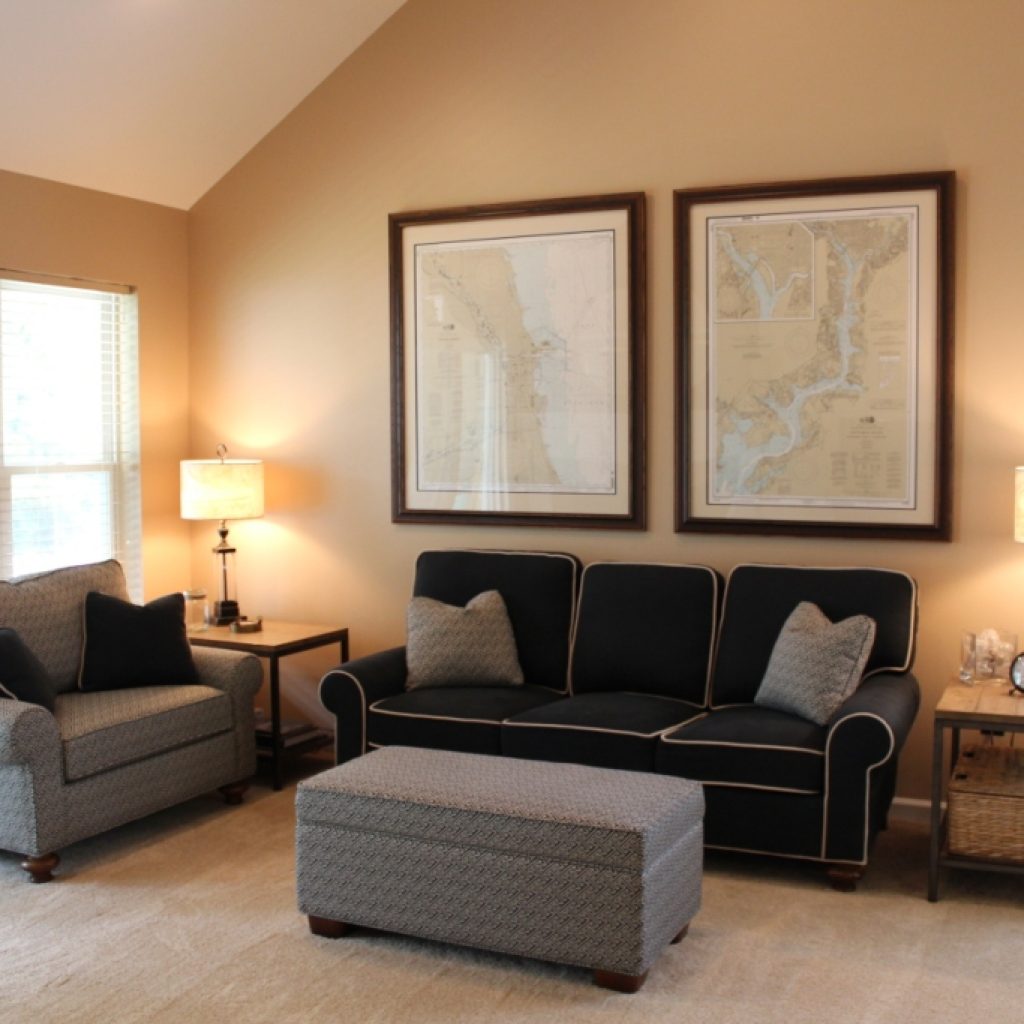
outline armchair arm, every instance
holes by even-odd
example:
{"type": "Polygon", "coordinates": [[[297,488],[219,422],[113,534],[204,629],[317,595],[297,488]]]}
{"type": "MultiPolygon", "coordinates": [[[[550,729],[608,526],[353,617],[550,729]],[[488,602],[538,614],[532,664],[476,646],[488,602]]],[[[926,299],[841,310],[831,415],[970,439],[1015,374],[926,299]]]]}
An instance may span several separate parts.
{"type": "Polygon", "coordinates": [[[866,863],[868,847],[872,835],[883,823],[894,792],[896,761],[912,725],[920,704],[920,687],[912,673],[880,673],[866,679],[838,711],[831,724],[826,744],[826,792],[823,849],[824,859],[866,863]]]}
{"type": "Polygon", "coordinates": [[[51,712],[41,706],[16,700],[0,699],[0,765],[18,765],[37,764],[60,756],[60,738],[56,720],[51,712]]]}
{"type": "Polygon", "coordinates": [[[325,674],[319,685],[320,702],[335,716],[335,761],[339,764],[366,752],[366,708],[376,701],[403,692],[407,673],[405,647],[400,646],[349,661],[325,674]]]}
{"type": "Polygon", "coordinates": [[[39,705],[0,698],[0,848],[34,856],[53,851],[60,844],[63,819],[62,787],[63,783],[62,753],[59,730],[55,716],[39,705]]]}
{"type": "Polygon", "coordinates": [[[262,684],[263,672],[262,664],[256,655],[230,650],[194,647],[191,652],[202,684],[224,691],[231,701],[236,750],[236,762],[239,779],[254,774],[256,766],[254,699],[262,684]]]}
{"type": "Polygon", "coordinates": [[[192,655],[202,684],[225,691],[233,696],[237,693],[244,695],[250,703],[262,685],[262,666],[257,656],[236,651],[208,648],[192,647],[192,655]]]}

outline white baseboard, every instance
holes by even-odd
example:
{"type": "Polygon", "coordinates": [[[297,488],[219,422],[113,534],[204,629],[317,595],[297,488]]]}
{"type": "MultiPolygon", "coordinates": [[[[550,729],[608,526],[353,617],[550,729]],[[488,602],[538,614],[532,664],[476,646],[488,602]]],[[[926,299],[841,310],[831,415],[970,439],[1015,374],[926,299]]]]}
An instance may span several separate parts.
{"type": "Polygon", "coordinates": [[[891,805],[890,816],[894,821],[899,821],[927,826],[930,824],[930,816],[931,804],[929,800],[900,797],[896,797],[891,805]]]}

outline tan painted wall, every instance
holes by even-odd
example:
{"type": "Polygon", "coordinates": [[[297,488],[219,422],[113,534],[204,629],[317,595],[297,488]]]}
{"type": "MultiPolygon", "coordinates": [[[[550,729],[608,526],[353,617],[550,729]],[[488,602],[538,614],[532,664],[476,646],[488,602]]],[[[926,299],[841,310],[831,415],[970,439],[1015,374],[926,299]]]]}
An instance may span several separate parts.
{"type": "Polygon", "coordinates": [[[188,455],[188,337],[187,216],[186,212],[16,174],[0,171],[0,268],[82,278],[136,286],[139,298],[144,587],[148,598],[189,585],[180,568],[189,560],[189,531],[178,515],[178,460],[188,455]]]}
{"type": "MultiPolygon", "coordinates": [[[[1024,207],[1024,141],[1019,108],[1024,76],[1017,45],[1024,36],[1024,6],[1017,0],[771,0],[412,0],[197,205],[190,218],[193,439],[205,451],[219,441],[268,459],[269,511],[265,520],[237,525],[243,610],[281,617],[348,623],[357,655],[400,641],[414,557],[423,547],[463,545],[570,550],[585,558],[697,561],[725,569],[744,560],[899,567],[921,582],[918,670],[926,699],[904,760],[900,793],[918,798],[927,794],[929,713],[954,664],[960,629],[992,624],[1024,630],[1024,551],[1011,541],[1011,467],[1024,458],[1019,409],[1023,386],[1019,281],[1024,207]],[[955,541],[950,544],[690,536],[673,533],[673,348],[672,189],[706,185],[949,168],[959,174],[955,483],[955,541]],[[641,189],[649,195],[649,528],[645,533],[395,526],[389,520],[387,215],[394,210],[641,189]]],[[[311,659],[285,672],[292,699],[307,713],[316,713],[315,680],[328,661],[311,659]]],[[[206,536],[196,542],[196,565],[205,565],[206,536]]]]}

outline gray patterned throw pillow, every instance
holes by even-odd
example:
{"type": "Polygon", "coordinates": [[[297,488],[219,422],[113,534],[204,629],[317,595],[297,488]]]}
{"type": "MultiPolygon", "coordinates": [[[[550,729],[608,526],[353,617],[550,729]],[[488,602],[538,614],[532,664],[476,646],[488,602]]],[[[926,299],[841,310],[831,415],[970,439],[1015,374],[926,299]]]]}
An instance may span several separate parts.
{"type": "Polygon", "coordinates": [[[425,597],[416,597],[411,600],[407,613],[407,689],[446,686],[498,686],[521,685],[524,680],[517,653],[516,643],[504,601],[498,591],[492,590],[477,595],[463,608],[425,597]]]}
{"type": "Polygon", "coordinates": [[[775,644],[763,679],[755,697],[756,704],[796,714],[823,726],[858,686],[873,645],[876,629],[875,621],[866,615],[856,615],[833,624],[814,603],[801,602],[788,617],[775,644]]]}

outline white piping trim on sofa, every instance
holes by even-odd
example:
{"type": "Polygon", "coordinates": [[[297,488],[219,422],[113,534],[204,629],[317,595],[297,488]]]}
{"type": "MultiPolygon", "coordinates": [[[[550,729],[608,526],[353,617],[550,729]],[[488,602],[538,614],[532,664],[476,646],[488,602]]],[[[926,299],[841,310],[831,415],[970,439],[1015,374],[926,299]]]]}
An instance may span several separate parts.
{"type": "MultiPolygon", "coordinates": [[[[365,691],[359,679],[350,672],[336,667],[323,675],[318,685],[318,696],[322,704],[326,707],[322,697],[322,687],[328,675],[343,675],[352,680],[359,692],[361,707],[361,731],[360,752],[365,753],[367,749],[367,705],[365,691]]],[[[335,762],[338,763],[340,753],[338,744],[339,730],[335,726],[335,762]]]]}
{"type": "Polygon", "coordinates": [[[720,780],[707,780],[701,779],[694,781],[699,781],[702,785],[715,787],[785,793],[804,795],[821,795],[820,790],[807,789],[794,787],[781,787],[720,780]]]}
{"type": "Polygon", "coordinates": [[[862,859],[856,863],[867,863],[870,806],[871,776],[874,770],[889,760],[895,749],[895,736],[891,727],[884,719],[872,712],[856,712],[839,721],[830,731],[826,741],[826,758],[825,785],[822,816],[821,859],[825,860],[825,850],[827,843],[831,774],[828,756],[833,737],[840,727],[845,723],[861,717],[874,719],[882,725],[889,737],[889,749],[881,759],[868,766],[865,781],[862,845],[862,859]]]}
{"type": "Polygon", "coordinates": [[[668,744],[715,746],[784,751],[821,757],[825,756],[824,751],[808,748],[787,745],[750,743],[734,741],[701,740],[685,739],[673,739],[666,737],[662,741],[668,744]]]}
{"type": "MultiPolygon", "coordinates": [[[[557,723],[543,723],[517,722],[510,720],[506,720],[501,725],[514,728],[531,728],[564,730],[605,734],[630,736],[642,738],[656,738],[665,730],[658,730],[648,733],[644,733],[631,730],[557,723]]],[[[668,727],[675,728],[684,723],[680,722],[668,727]]]]}
{"type": "Polygon", "coordinates": [[[772,850],[763,850],[746,847],[737,847],[714,844],[705,844],[705,848],[727,852],[749,853],[758,854],[818,863],[839,864],[850,864],[860,866],[866,865],[867,860],[860,861],[845,859],[832,859],[825,861],[823,857],[818,857],[811,855],[785,853],[772,850]]]}
{"type": "Polygon", "coordinates": [[[370,713],[400,717],[414,718],[428,720],[457,722],[469,724],[479,724],[499,726],[504,724],[504,720],[469,718],[471,717],[459,717],[448,715],[441,715],[398,711],[390,709],[383,709],[378,706],[380,702],[376,702],[368,708],[370,713]]]}

